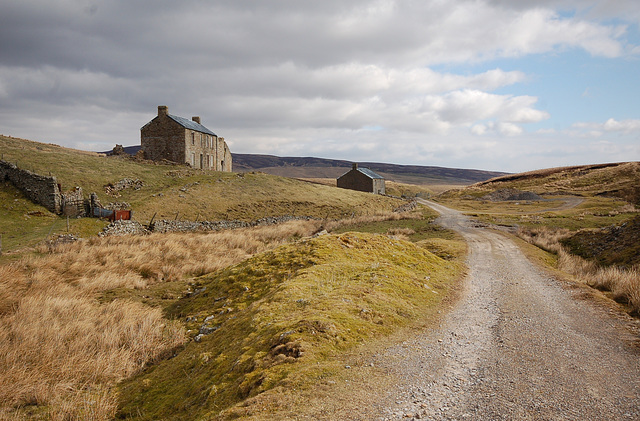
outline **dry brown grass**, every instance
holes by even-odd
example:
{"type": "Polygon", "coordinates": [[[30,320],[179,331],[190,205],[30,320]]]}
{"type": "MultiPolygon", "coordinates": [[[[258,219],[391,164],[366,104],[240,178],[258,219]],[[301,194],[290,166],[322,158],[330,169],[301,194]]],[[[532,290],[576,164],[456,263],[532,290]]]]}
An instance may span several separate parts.
{"type": "Polygon", "coordinates": [[[323,228],[330,230],[348,224],[394,219],[421,218],[419,213],[388,213],[337,221],[292,221],[284,224],[221,232],[190,234],[179,233],[99,238],[51,247],[43,246],[38,249],[41,255],[26,257],[19,261],[0,267],[0,419],[31,419],[28,407],[45,408],[45,418],[55,420],[107,420],[116,412],[117,400],[112,387],[119,381],[134,374],[147,365],[160,358],[185,341],[184,327],[163,317],[160,310],[138,302],[119,299],[104,303],[96,299],[106,292],[117,288],[143,290],[155,284],[184,280],[219,270],[242,261],[257,253],[272,249],[292,239],[311,235],[323,228]]]}
{"type": "Polygon", "coordinates": [[[547,227],[532,229],[520,229],[518,233],[521,238],[541,248],[558,256],[558,268],[590,286],[598,289],[611,292],[615,300],[629,305],[633,313],[640,314],[640,268],[636,267],[629,269],[611,266],[607,267],[602,267],[593,262],[567,252],[560,244],[560,240],[568,236],[570,231],[562,229],[551,229],[547,227]]]}
{"type": "Polygon", "coordinates": [[[47,405],[53,419],[109,419],[115,411],[115,396],[110,396],[104,388],[135,373],[167,351],[183,343],[185,338],[182,328],[175,323],[164,320],[160,311],[135,302],[115,301],[103,306],[69,287],[58,286],[55,291],[45,291],[23,298],[14,313],[3,319],[0,329],[0,364],[2,368],[0,376],[0,401],[4,406],[47,405]],[[98,403],[87,407],[98,411],[90,418],[83,408],[88,400],[98,403]]]}
{"type": "Polygon", "coordinates": [[[411,212],[393,212],[381,213],[370,215],[357,216],[338,220],[334,220],[324,221],[323,228],[330,232],[344,226],[355,226],[369,223],[387,221],[410,219],[423,219],[423,214],[417,211],[411,212]]]}
{"type": "Polygon", "coordinates": [[[388,230],[388,234],[391,235],[403,235],[408,236],[416,233],[415,232],[412,228],[392,228],[388,230]]]}
{"type": "Polygon", "coordinates": [[[164,319],[160,310],[137,302],[117,299],[103,304],[96,299],[100,293],[117,288],[144,289],[155,283],[182,280],[218,270],[297,237],[309,235],[319,229],[321,221],[294,221],[280,225],[205,234],[158,234],[146,236],[95,238],[77,243],[41,248],[42,256],[34,256],[0,267],[0,418],[30,419],[26,408],[34,405],[47,411],[45,418],[65,420],[110,419],[116,411],[117,399],[111,387],[122,379],[130,376],[186,341],[182,325],[164,319]]]}
{"type": "Polygon", "coordinates": [[[42,276],[49,282],[50,277],[63,273],[66,282],[73,282],[78,288],[91,292],[97,292],[121,287],[141,289],[158,282],[178,281],[212,272],[239,262],[255,254],[282,244],[292,237],[307,236],[319,229],[321,222],[313,221],[292,221],[284,224],[229,231],[185,234],[180,233],[154,234],[148,236],[96,237],[87,241],[60,245],[50,249],[42,245],[40,251],[49,254],[46,258],[33,258],[25,262],[25,266],[37,279],[42,276]]]}

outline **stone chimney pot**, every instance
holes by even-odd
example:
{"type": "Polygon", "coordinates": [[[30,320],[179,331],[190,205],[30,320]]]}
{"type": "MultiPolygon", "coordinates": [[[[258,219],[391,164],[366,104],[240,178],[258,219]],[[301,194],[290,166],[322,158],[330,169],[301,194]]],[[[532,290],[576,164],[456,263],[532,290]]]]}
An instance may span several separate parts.
{"type": "Polygon", "coordinates": [[[198,116],[193,116],[192,118],[192,122],[193,121],[199,124],[201,123],[200,117],[198,116]]]}
{"type": "Polygon", "coordinates": [[[169,114],[168,110],[168,106],[163,105],[159,105],[161,106],[158,106],[158,116],[162,116],[167,115],[169,114]]]}
{"type": "Polygon", "coordinates": [[[357,163],[353,163],[352,165],[352,169],[355,170],[359,169],[358,168],[358,164],[357,163]]]}

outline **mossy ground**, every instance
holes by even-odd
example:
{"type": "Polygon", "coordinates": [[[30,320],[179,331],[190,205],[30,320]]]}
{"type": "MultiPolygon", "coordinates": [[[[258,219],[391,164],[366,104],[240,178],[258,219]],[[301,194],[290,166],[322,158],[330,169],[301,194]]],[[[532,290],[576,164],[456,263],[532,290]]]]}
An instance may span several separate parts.
{"type": "Polygon", "coordinates": [[[459,263],[442,259],[412,243],[380,235],[349,232],[303,240],[260,255],[221,272],[198,278],[193,295],[175,302],[165,310],[169,317],[187,321],[193,337],[204,326],[215,330],[198,342],[191,342],[174,356],[121,386],[122,403],[120,416],[127,419],[205,419],[216,417],[224,411],[230,417],[251,412],[250,406],[233,407],[253,396],[266,393],[279,386],[308,388],[319,379],[336,375],[336,356],[362,344],[390,333],[419,319],[440,302],[462,269],[459,263]]]}

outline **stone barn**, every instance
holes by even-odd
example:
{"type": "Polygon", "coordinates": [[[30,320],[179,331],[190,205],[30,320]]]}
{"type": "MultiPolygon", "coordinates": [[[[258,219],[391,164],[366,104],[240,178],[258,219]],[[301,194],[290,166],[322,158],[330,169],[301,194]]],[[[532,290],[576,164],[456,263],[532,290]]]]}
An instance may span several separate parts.
{"type": "Polygon", "coordinates": [[[193,168],[232,172],[232,157],[229,149],[223,137],[219,137],[200,123],[200,117],[194,117],[190,120],[169,114],[168,106],[158,106],[158,115],[152,120],[141,128],[141,146],[146,159],[157,161],[166,160],[178,163],[189,163],[193,168]]]}
{"type": "Polygon", "coordinates": [[[367,168],[359,168],[355,162],[352,169],[338,178],[337,183],[337,187],[366,192],[371,192],[375,194],[385,194],[385,182],[384,178],[371,170],[367,168]]]}

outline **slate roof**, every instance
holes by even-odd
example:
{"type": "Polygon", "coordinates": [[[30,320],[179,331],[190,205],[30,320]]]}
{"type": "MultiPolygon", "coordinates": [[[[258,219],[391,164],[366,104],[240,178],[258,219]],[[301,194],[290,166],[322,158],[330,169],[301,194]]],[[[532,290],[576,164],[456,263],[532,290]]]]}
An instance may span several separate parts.
{"type": "MultiPolygon", "coordinates": [[[[384,179],[384,177],[383,177],[371,170],[367,168],[357,168],[356,171],[358,171],[363,174],[372,179],[384,179]]],[[[350,173],[353,169],[344,174],[337,178],[341,178],[350,173]]]]}
{"type": "Polygon", "coordinates": [[[188,129],[200,132],[214,136],[217,136],[213,132],[204,126],[191,120],[184,118],[168,114],[168,117],[175,121],[182,126],[188,129]]]}
{"type": "Polygon", "coordinates": [[[357,171],[358,171],[372,179],[382,179],[384,178],[373,171],[367,168],[358,168],[357,171]]]}

